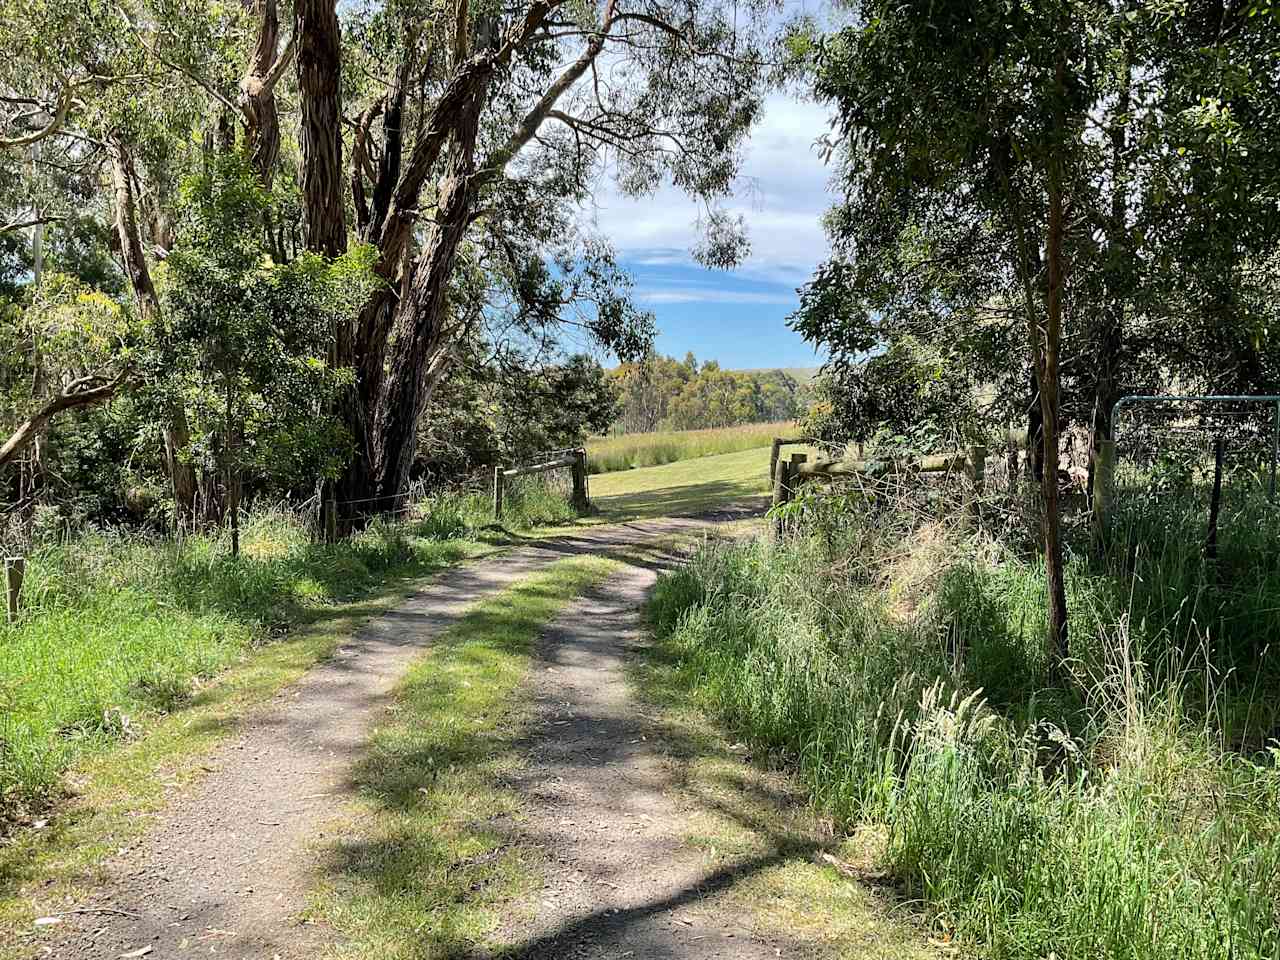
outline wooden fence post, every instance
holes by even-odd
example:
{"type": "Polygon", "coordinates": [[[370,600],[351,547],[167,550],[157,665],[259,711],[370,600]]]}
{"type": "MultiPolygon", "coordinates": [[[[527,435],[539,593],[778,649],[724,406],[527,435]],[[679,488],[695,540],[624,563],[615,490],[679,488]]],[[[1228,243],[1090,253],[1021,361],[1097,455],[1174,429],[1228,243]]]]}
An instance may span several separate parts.
{"type": "Polygon", "coordinates": [[[7,613],[9,623],[16,622],[20,609],[21,600],[20,598],[22,585],[25,573],[25,560],[22,556],[6,558],[4,562],[7,600],[7,613]]]}
{"type": "Polygon", "coordinates": [[[338,538],[337,533],[337,503],[335,499],[329,499],[325,501],[324,508],[325,540],[326,544],[335,544],[338,538]]]}
{"type": "Polygon", "coordinates": [[[497,464],[494,468],[493,503],[494,519],[500,521],[502,518],[504,486],[505,480],[501,464],[497,464]]]}
{"type": "Polygon", "coordinates": [[[970,508],[972,516],[976,519],[980,517],[980,507],[985,485],[985,466],[987,454],[987,448],[983,445],[974,445],[969,448],[968,455],[969,474],[972,482],[972,488],[970,508]]]}
{"type": "MultiPolygon", "coordinates": [[[[773,504],[775,508],[785,505],[790,499],[790,488],[789,484],[790,464],[785,461],[780,461],[774,472],[774,481],[773,504]]],[[[775,533],[780,537],[784,528],[784,522],[782,517],[775,517],[775,533]]]]}
{"type": "Polygon", "coordinates": [[[775,437],[772,441],[769,477],[772,482],[775,479],[780,452],[783,443],[783,439],[775,437]]]}
{"type": "Polygon", "coordinates": [[[576,511],[582,514],[586,513],[589,508],[586,483],[587,469],[587,457],[585,449],[578,449],[575,454],[572,470],[573,496],[573,506],[576,511]]]}
{"type": "Polygon", "coordinates": [[[1116,448],[1115,440],[1102,440],[1096,452],[1091,493],[1093,518],[1099,532],[1105,532],[1109,515],[1111,494],[1113,484],[1116,448]]]}

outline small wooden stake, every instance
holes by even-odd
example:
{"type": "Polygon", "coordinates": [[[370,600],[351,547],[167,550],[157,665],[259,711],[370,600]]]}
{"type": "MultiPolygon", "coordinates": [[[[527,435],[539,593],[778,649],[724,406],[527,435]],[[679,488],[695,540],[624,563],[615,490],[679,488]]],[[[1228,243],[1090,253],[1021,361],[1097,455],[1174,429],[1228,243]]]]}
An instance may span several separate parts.
{"type": "Polygon", "coordinates": [[[1211,497],[1206,548],[1206,554],[1209,560],[1217,560],[1217,532],[1220,507],[1222,477],[1224,453],[1224,441],[1222,437],[1217,437],[1214,442],[1215,470],[1211,497]]]}
{"type": "Polygon", "coordinates": [[[573,507],[579,514],[586,514],[588,507],[588,503],[586,481],[587,471],[586,454],[585,450],[577,450],[575,456],[572,472],[573,492],[573,507]]]}
{"type": "Polygon", "coordinates": [[[504,476],[501,464],[497,464],[494,468],[493,499],[493,507],[494,519],[499,521],[502,519],[504,484],[504,476]]]}
{"type": "Polygon", "coordinates": [[[21,607],[20,595],[25,573],[25,560],[22,556],[6,558],[4,562],[7,599],[7,612],[8,620],[11,624],[16,621],[21,607]]]}

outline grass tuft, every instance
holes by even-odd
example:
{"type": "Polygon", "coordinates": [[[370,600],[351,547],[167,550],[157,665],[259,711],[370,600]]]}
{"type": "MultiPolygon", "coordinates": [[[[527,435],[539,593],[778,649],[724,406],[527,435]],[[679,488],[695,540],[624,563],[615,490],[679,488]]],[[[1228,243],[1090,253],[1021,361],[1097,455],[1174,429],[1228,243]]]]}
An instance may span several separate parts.
{"type": "Polygon", "coordinates": [[[1177,514],[1120,518],[1105,556],[1083,549],[1069,558],[1068,588],[1074,654],[1065,686],[1052,684],[1044,660],[1043,571],[1037,562],[952,525],[926,527],[880,506],[861,505],[803,526],[787,541],[708,545],[690,565],[662,579],[650,608],[662,645],[688,695],[743,739],[796,771],[815,806],[849,832],[867,824],[885,833],[882,860],[907,897],[924,902],[943,935],[981,944],[991,957],[1275,958],[1280,947],[1280,744],[1276,743],[1280,672],[1266,645],[1280,627],[1277,521],[1258,517],[1223,533],[1217,564],[1202,561],[1197,519],[1177,514]]]}

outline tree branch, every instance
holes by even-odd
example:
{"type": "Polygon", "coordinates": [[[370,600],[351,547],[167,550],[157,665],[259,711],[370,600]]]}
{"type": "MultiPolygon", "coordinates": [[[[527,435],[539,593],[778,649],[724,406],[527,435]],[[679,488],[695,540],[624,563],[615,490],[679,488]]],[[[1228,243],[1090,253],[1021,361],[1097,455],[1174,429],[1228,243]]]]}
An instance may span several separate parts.
{"type": "Polygon", "coordinates": [[[43,431],[56,415],[66,410],[100,403],[110,399],[126,379],[128,372],[127,368],[110,381],[99,375],[91,375],[75,379],[39,410],[20,425],[0,448],[0,468],[8,463],[43,431]]]}
{"type": "Polygon", "coordinates": [[[558,77],[526,115],[506,143],[492,154],[477,175],[482,183],[493,179],[500,175],[512,158],[532,140],[542,122],[546,119],[560,98],[591,66],[603,48],[606,36],[615,21],[615,0],[607,0],[604,16],[599,31],[594,34],[579,57],[558,77]]]}
{"type": "Polygon", "coordinates": [[[65,123],[71,106],[74,84],[64,78],[57,102],[50,122],[43,128],[32,133],[14,138],[0,139],[0,148],[18,147],[32,144],[55,134],[65,123]]]}

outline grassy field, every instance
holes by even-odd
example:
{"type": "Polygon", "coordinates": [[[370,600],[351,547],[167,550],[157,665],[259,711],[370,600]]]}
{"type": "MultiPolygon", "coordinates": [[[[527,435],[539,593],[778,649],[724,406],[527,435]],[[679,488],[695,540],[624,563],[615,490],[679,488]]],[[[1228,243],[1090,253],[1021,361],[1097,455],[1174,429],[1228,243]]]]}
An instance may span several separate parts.
{"type": "Polygon", "coordinates": [[[663,465],[590,477],[590,490],[593,503],[608,519],[644,518],[698,514],[724,504],[769,493],[771,488],[768,478],[770,447],[762,447],[737,452],[680,461],[663,465]]]}
{"type": "Polygon", "coordinates": [[[600,474],[654,466],[703,457],[736,452],[761,447],[769,448],[774,437],[789,437],[795,435],[796,427],[789,421],[749,424],[726,428],[622,435],[593,439],[587,443],[589,473],[600,474]]]}

